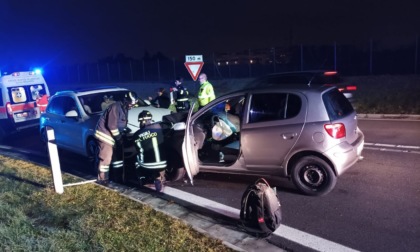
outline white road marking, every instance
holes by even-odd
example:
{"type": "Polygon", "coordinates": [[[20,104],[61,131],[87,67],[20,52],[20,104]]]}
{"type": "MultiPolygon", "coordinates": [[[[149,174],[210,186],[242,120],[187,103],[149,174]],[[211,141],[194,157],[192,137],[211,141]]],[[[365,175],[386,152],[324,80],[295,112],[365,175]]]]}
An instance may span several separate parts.
{"type": "MultiPolygon", "coordinates": [[[[279,236],[283,238],[302,245],[313,249],[319,251],[331,252],[342,251],[347,251],[349,252],[358,251],[353,249],[337,243],[304,232],[282,224],[273,234],[279,236]]],[[[206,208],[234,219],[239,219],[240,214],[240,210],[235,208],[230,207],[208,199],[192,194],[171,187],[165,186],[163,192],[168,195],[181,199],[202,207],[206,208]]]]}
{"type": "Polygon", "coordinates": [[[373,143],[365,143],[364,145],[364,149],[382,151],[394,152],[411,153],[416,154],[420,154],[420,146],[401,145],[399,144],[391,144],[373,143]]]}

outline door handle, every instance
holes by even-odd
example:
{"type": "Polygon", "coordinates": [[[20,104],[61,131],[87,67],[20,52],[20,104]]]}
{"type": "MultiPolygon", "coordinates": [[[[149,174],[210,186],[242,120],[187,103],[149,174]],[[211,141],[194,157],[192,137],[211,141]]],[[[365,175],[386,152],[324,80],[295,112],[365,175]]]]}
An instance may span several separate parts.
{"type": "Polygon", "coordinates": [[[284,140],[293,139],[297,136],[297,133],[283,133],[282,136],[284,140]]]}

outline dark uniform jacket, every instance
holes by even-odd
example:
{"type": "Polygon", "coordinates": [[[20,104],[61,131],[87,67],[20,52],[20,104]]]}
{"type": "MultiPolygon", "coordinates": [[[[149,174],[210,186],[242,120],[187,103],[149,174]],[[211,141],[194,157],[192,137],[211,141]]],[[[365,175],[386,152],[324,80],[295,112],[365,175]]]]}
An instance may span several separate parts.
{"type": "Polygon", "coordinates": [[[182,111],[189,110],[190,106],[188,95],[189,94],[187,89],[181,84],[176,86],[177,91],[176,92],[176,107],[178,112],[182,111]]]}
{"type": "Polygon", "coordinates": [[[152,104],[157,105],[161,108],[169,108],[171,102],[169,97],[167,95],[165,91],[163,94],[154,98],[151,102],[152,104]]]}
{"type": "Polygon", "coordinates": [[[112,146],[116,143],[114,139],[119,138],[124,129],[127,127],[128,119],[128,111],[125,107],[122,102],[119,101],[112,104],[104,111],[97,124],[95,133],[95,137],[99,140],[103,142],[112,146]]]}
{"type": "Polygon", "coordinates": [[[161,170],[166,168],[167,164],[166,154],[165,150],[164,141],[164,132],[162,126],[158,123],[154,123],[147,125],[134,133],[133,137],[137,151],[138,151],[136,167],[141,167],[147,169],[161,170]]]}

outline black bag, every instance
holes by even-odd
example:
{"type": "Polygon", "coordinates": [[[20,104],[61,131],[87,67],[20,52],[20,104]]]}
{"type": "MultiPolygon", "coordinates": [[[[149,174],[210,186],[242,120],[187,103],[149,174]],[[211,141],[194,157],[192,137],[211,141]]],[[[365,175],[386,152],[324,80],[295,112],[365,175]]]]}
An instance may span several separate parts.
{"type": "Polygon", "coordinates": [[[242,196],[241,205],[240,217],[243,227],[249,232],[255,235],[264,237],[269,235],[279,227],[281,222],[281,206],[274,189],[270,187],[268,183],[264,178],[260,178],[253,184],[249,185],[242,196]]]}

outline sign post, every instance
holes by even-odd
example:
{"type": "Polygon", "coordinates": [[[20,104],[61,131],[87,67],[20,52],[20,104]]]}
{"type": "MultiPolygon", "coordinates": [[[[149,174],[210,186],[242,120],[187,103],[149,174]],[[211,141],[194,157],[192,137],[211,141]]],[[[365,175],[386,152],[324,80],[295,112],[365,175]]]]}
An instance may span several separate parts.
{"type": "Polygon", "coordinates": [[[193,80],[196,81],[204,64],[202,55],[186,55],[185,61],[184,65],[185,65],[193,80]]]}

